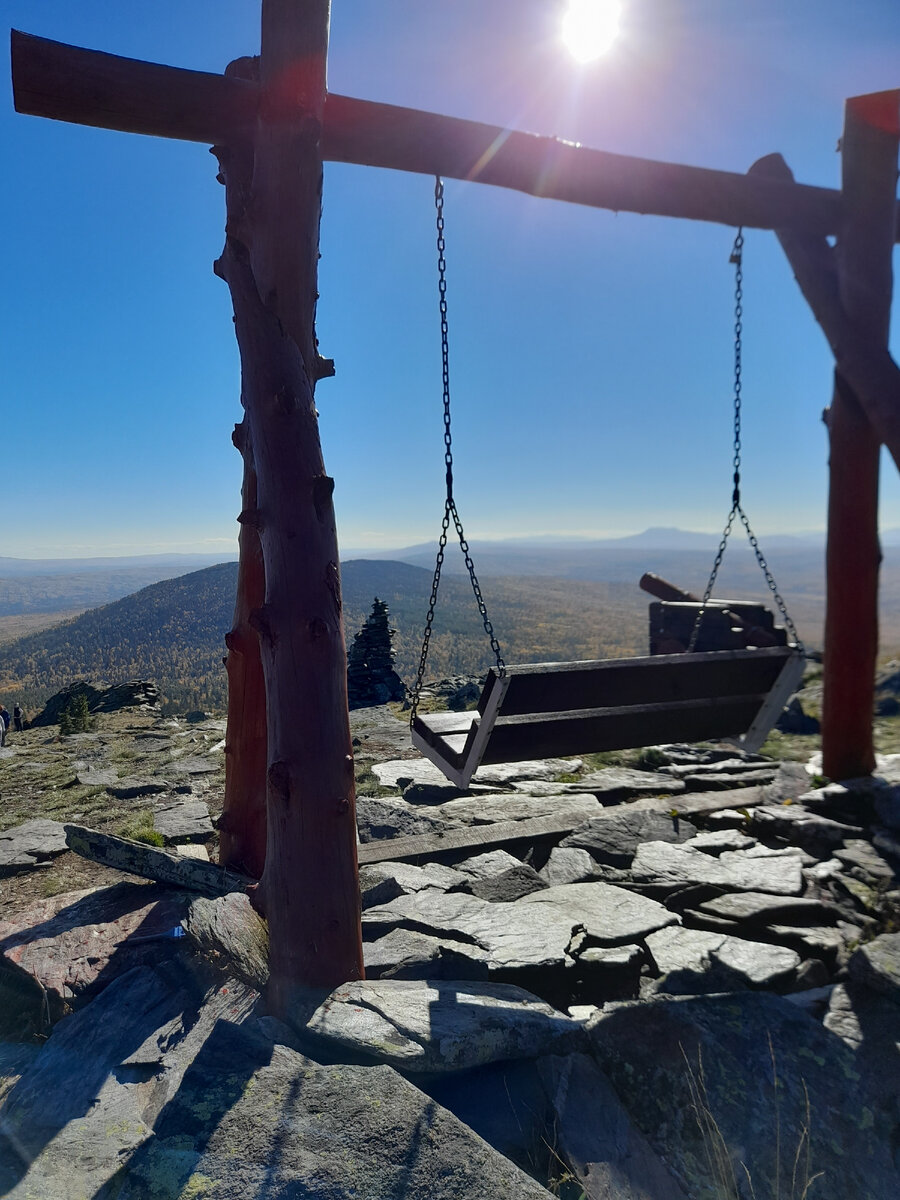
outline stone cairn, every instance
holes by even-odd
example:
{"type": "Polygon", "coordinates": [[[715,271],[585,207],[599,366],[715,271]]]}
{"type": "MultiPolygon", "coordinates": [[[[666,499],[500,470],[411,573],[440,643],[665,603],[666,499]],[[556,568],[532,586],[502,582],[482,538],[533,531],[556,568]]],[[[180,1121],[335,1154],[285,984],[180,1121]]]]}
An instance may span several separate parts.
{"type": "Polygon", "coordinates": [[[394,631],[390,628],[387,603],[375,597],[371,612],[357,634],[348,652],[348,687],[349,705],[351,709],[376,706],[392,701],[403,701],[406,697],[406,687],[394,669],[394,653],[392,642],[394,631]]]}

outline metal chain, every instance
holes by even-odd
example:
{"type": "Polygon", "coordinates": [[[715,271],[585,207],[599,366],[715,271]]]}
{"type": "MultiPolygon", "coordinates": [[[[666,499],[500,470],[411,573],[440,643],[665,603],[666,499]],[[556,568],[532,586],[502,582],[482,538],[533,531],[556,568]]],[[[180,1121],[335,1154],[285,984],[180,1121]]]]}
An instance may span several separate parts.
{"type": "Polygon", "coordinates": [[[732,504],[717,551],[711,573],[693,627],[688,647],[688,653],[694,652],[704,617],[718,574],[736,517],[740,519],[764,577],[793,643],[802,651],[804,648],[792,619],[789,614],[741,504],[742,400],[743,269],[742,258],[744,242],[743,230],[739,227],[729,261],[735,265],[734,352],[734,402],[733,479],[732,504]]]}
{"type": "Polygon", "coordinates": [[[453,466],[450,401],[449,342],[443,201],[444,197],[443,180],[438,175],[435,180],[435,197],[438,267],[438,281],[442,360],[443,410],[445,460],[446,499],[419,664],[411,704],[410,725],[415,721],[425,673],[432,632],[438,592],[451,517],[457,534],[482,622],[496,660],[498,673],[504,676],[506,669],[498,641],[491,623],[453,494],[453,466]]]}

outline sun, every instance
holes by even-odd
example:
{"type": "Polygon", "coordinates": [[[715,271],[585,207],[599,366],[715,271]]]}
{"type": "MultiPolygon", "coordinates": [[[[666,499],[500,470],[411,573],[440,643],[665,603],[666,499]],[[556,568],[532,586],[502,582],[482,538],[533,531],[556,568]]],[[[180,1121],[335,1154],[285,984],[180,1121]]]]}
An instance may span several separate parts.
{"type": "Polygon", "coordinates": [[[623,5],[621,0],[568,0],[568,7],[563,17],[561,34],[563,43],[576,60],[583,63],[599,57],[608,51],[618,37],[623,5]]]}

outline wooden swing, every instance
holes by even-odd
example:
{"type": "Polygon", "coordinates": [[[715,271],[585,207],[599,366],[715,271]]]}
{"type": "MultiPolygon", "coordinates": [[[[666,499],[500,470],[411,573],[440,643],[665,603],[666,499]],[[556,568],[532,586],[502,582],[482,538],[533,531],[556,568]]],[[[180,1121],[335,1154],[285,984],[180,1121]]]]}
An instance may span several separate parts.
{"type": "Polygon", "coordinates": [[[734,443],[734,485],[732,504],[703,599],[698,608],[686,653],[635,658],[506,666],[490,621],[453,496],[449,385],[449,357],[444,248],[443,183],[438,177],[435,188],[444,393],[444,433],[447,494],[421,654],[413,695],[410,729],[413,744],[454,784],[466,789],[479,766],[681,741],[730,740],[746,751],[758,750],[803,676],[806,655],[740,503],[742,231],[738,232],[731,260],[736,265],[734,443]],[[475,712],[418,713],[450,520],[457,531],[475,597],[496,661],[487,678],[475,712]],[[791,637],[789,644],[697,653],[695,649],[734,519],[740,519],[791,637]]]}

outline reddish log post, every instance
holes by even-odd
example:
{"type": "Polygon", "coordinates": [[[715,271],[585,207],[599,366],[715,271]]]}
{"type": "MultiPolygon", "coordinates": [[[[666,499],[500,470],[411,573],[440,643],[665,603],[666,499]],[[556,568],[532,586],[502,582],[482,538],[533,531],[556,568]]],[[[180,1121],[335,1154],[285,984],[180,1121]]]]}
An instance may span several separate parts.
{"type": "MultiPolygon", "coordinates": [[[[873,732],[874,685],[878,645],[878,578],[881,555],[878,534],[878,497],[880,442],[859,403],[838,369],[833,400],[826,418],[830,441],[823,718],[822,723],[823,771],[829,778],[842,779],[869,774],[875,767],[873,732]]],[[[881,346],[887,346],[892,292],[892,252],[895,224],[897,181],[897,136],[869,122],[867,98],[847,101],[842,146],[842,182],[845,204],[844,224],[836,247],[839,293],[847,318],[881,346]]]]}
{"type": "Polygon", "coordinates": [[[266,790],[267,744],[266,695],[258,636],[250,623],[250,615],[265,603],[265,571],[257,524],[257,482],[246,418],[235,429],[232,440],[244,459],[237,587],[233,626],[225,638],[227,653],[224,660],[228,678],[228,704],[225,755],[226,772],[224,810],[219,823],[219,863],[258,880],[262,875],[266,856],[266,790]]]}
{"type": "Polygon", "coordinates": [[[263,0],[260,113],[253,136],[252,179],[244,154],[227,154],[224,166],[229,212],[228,237],[217,269],[231,289],[242,365],[242,394],[257,480],[257,502],[253,516],[264,561],[266,598],[248,617],[260,643],[267,711],[267,850],[257,903],[268,918],[270,943],[270,1005],[277,1014],[286,1014],[296,994],[306,988],[331,987],[362,975],[353,764],[350,736],[336,528],[332,503],[333,481],[326,475],[319,440],[313,388],[320,369],[314,327],[322,171],[320,148],[329,8],[327,0],[263,0]]]}
{"type": "MultiPolygon", "coordinates": [[[[250,623],[251,614],[265,603],[265,570],[259,534],[257,480],[249,423],[246,416],[235,428],[231,439],[243,458],[242,503],[239,517],[239,559],[233,627],[225,637],[227,652],[224,661],[228,678],[228,703],[225,757],[226,772],[224,806],[220,824],[220,862],[257,880],[261,877],[265,865],[267,834],[266,800],[267,740],[266,692],[258,636],[250,623]]],[[[251,193],[254,123],[248,118],[234,128],[228,145],[212,148],[220,167],[218,182],[232,181],[226,192],[226,235],[240,242],[247,237],[244,220],[251,193]]],[[[244,80],[255,85],[258,79],[258,59],[244,58],[228,65],[225,75],[230,80],[244,80]]]]}

